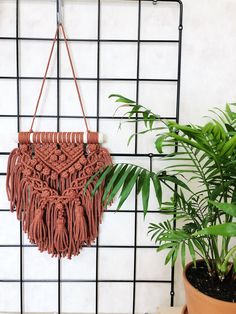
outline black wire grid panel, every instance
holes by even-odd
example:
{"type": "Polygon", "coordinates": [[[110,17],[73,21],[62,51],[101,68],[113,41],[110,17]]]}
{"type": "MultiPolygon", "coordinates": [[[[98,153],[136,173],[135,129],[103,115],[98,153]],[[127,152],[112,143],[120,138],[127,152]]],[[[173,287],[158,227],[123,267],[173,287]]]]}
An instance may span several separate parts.
{"type": "MultiPolygon", "coordinates": [[[[93,42],[97,43],[97,62],[96,77],[78,77],[79,81],[96,81],[96,115],[88,115],[88,118],[95,120],[97,131],[100,131],[100,123],[103,119],[110,120],[121,119],[118,117],[100,115],[100,86],[102,81],[133,82],[136,84],[136,101],[139,102],[140,94],[140,82],[168,82],[176,85],[176,92],[175,115],[167,117],[167,118],[179,121],[180,94],[181,65],[181,61],[183,5],[180,0],[158,0],[154,1],[150,0],[131,0],[132,3],[136,2],[138,7],[137,22],[137,38],[133,40],[127,39],[101,39],[101,8],[102,0],[97,0],[97,38],[69,39],[72,42],[93,42]],[[176,3],[179,19],[177,27],[178,29],[178,39],[163,39],[141,40],[141,17],[142,7],[144,2],[153,4],[153,10],[158,10],[159,3],[176,3]],[[159,44],[164,43],[177,44],[177,77],[171,78],[144,78],[140,77],[140,47],[143,42],[148,43],[159,44]],[[136,77],[128,78],[123,78],[101,77],[100,72],[101,44],[104,43],[135,43],[137,48],[136,77]]],[[[19,261],[20,274],[19,279],[0,279],[0,283],[9,282],[19,283],[20,292],[19,297],[20,312],[24,314],[24,304],[25,300],[24,291],[24,284],[27,282],[52,282],[57,283],[57,310],[59,314],[62,311],[61,306],[63,295],[61,288],[62,283],[85,282],[91,282],[95,284],[95,303],[94,313],[100,313],[99,306],[99,284],[102,282],[111,282],[123,284],[128,283],[132,284],[132,305],[131,314],[137,313],[136,304],[136,290],[138,283],[153,283],[170,285],[170,305],[174,306],[174,269],[172,267],[169,280],[139,280],[137,277],[137,249],[155,249],[152,245],[139,246],[137,241],[138,235],[138,215],[143,211],[139,209],[137,197],[135,197],[133,216],[134,222],[133,245],[106,245],[100,244],[99,238],[91,248],[96,251],[95,279],[61,279],[61,260],[58,258],[57,275],[57,279],[24,279],[24,249],[33,245],[24,244],[21,222],[19,230],[19,244],[1,244],[0,248],[16,248],[19,252],[20,256],[19,261]],[[133,274],[132,279],[126,280],[108,280],[99,278],[99,266],[102,262],[99,258],[99,252],[100,248],[118,249],[127,248],[133,249],[133,274]]],[[[0,37],[0,41],[9,40],[15,41],[16,47],[16,76],[0,76],[1,80],[16,80],[16,114],[5,114],[5,112],[0,112],[0,118],[16,118],[17,124],[17,131],[22,130],[21,125],[21,118],[29,118],[33,115],[21,115],[21,100],[20,96],[21,88],[21,82],[24,80],[41,80],[43,77],[29,76],[21,76],[20,69],[20,42],[25,41],[51,41],[53,38],[20,37],[19,22],[20,0],[16,0],[16,10],[15,14],[16,20],[16,29],[15,36],[11,37],[0,37]]],[[[83,116],[71,115],[64,115],[60,114],[60,106],[61,100],[60,85],[61,81],[72,80],[72,78],[66,77],[62,77],[60,71],[60,65],[61,61],[60,50],[61,39],[57,39],[56,66],[56,76],[49,77],[48,80],[56,81],[57,100],[56,101],[56,115],[38,115],[37,118],[56,118],[57,131],[60,131],[60,123],[62,118],[75,119],[83,116]]],[[[151,153],[139,153],[138,148],[138,137],[136,135],[134,145],[134,153],[111,153],[115,158],[132,158],[135,163],[135,158],[142,158],[149,161],[149,166],[151,170],[153,166],[153,159],[162,155],[151,153]]],[[[9,152],[0,151],[0,156],[8,156],[9,152]]],[[[121,213],[131,213],[131,210],[123,209],[121,213]]],[[[2,208],[0,212],[7,212],[8,208],[2,208]]],[[[138,122],[135,125],[135,132],[138,132],[138,122]]],[[[57,0],[56,10],[59,11],[59,4],[57,0]]],[[[150,213],[154,214],[159,211],[151,210],[150,213]]],[[[7,174],[3,172],[0,175],[4,177],[7,174]]],[[[115,208],[108,211],[114,212],[115,208]]],[[[3,259],[0,263],[4,263],[3,259]]]]}

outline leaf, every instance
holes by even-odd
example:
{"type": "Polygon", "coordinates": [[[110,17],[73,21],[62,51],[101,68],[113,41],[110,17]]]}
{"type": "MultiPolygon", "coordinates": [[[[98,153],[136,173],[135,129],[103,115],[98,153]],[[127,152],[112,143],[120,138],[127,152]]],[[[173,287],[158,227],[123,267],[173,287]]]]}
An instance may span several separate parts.
{"type": "Polygon", "coordinates": [[[117,207],[117,210],[119,210],[129,195],[133,188],[139,175],[141,171],[141,169],[133,168],[128,177],[126,179],[124,183],[123,188],[120,194],[120,200],[117,207]]]}
{"type": "Polygon", "coordinates": [[[124,172],[126,168],[124,164],[118,164],[117,163],[116,168],[112,176],[109,181],[108,181],[106,186],[105,189],[102,200],[103,203],[105,201],[112,188],[115,181],[120,173],[124,173],[124,172]]]}
{"type": "Polygon", "coordinates": [[[161,207],[162,203],[162,190],[159,178],[158,177],[156,174],[152,174],[151,177],[153,183],[156,196],[160,207],[161,207]]]}
{"type": "MultiPolygon", "coordinates": [[[[94,195],[96,191],[104,180],[106,176],[111,170],[112,169],[111,166],[108,166],[99,178],[92,192],[92,196],[94,195]]],[[[91,180],[93,178],[92,176],[91,180]]]]}
{"type": "Polygon", "coordinates": [[[210,133],[212,130],[214,126],[215,125],[211,122],[208,122],[207,125],[206,123],[202,129],[203,132],[206,133],[210,133]]]}
{"type": "Polygon", "coordinates": [[[158,119],[157,118],[155,115],[151,114],[150,113],[149,120],[149,128],[152,129],[153,127],[154,122],[158,119]]]}
{"type": "Polygon", "coordinates": [[[166,135],[162,135],[158,137],[155,142],[155,146],[157,150],[159,153],[163,153],[162,146],[164,141],[166,137],[166,135]]]}
{"type": "Polygon", "coordinates": [[[157,238],[155,242],[156,244],[158,240],[158,235],[160,232],[160,230],[156,230],[154,233],[154,229],[152,229],[147,232],[149,233],[147,234],[152,233],[151,240],[152,241],[156,236],[157,238]]]}
{"type": "Polygon", "coordinates": [[[143,106],[139,105],[136,105],[134,106],[133,107],[131,111],[130,111],[128,116],[129,116],[130,119],[133,115],[138,113],[140,108],[143,106]]]}
{"type": "Polygon", "coordinates": [[[182,181],[177,178],[174,176],[165,176],[165,175],[161,177],[161,180],[168,181],[169,181],[189,191],[190,191],[189,187],[182,181]]]}
{"type": "Polygon", "coordinates": [[[226,112],[222,110],[219,108],[215,107],[214,109],[220,112],[224,117],[223,117],[215,111],[214,110],[210,110],[208,111],[212,112],[217,115],[222,122],[223,123],[225,123],[226,120],[229,124],[231,123],[231,119],[229,117],[226,113],[226,112]]]}
{"type": "Polygon", "coordinates": [[[227,141],[223,147],[223,148],[220,155],[222,156],[228,154],[226,155],[230,155],[234,150],[236,146],[236,135],[235,135],[228,141],[227,141]]]}
{"type": "Polygon", "coordinates": [[[128,147],[130,144],[130,143],[132,140],[137,134],[135,133],[131,135],[128,140],[127,145],[128,147]]]}
{"type": "MultiPolygon", "coordinates": [[[[136,105],[130,104],[121,104],[123,105],[119,105],[114,112],[113,116],[115,116],[118,110],[120,110],[122,108],[130,108],[131,106],[131,108],[136,105]]],[[[125,113],[124,115],[123,113],[123,117],[127,115],[127,113],[125,113]]]]}
{"type": "Polygon", "coordinates": [[[197,236],[200,235],[219,235],[223,236],[232,237],[236,236],[236,223],[230,222],[228,223],[227,223],[211,226],[203,229],[199,231],[194,233],[193,235],[197,236]]]}
{"type": "Polygon", "coordinates": [[[226,112],[232,121],[233,120],[236,118],[236,116],[235,112],[234,112],[230,109],[230,105],[234,105],[235,104],[231,104],[227,103],[226,106],[226,112]]]}
{"type": "Polygon", "coordinates": [[[233,265],[234,273],[236,273],[236,254],[233,260],[233,265]]]}
{"type": "Polygon", "coordinates": [[[121,95],[117,94],[112,94],[108,97],[110,98],[115,97],[117,98],[116,102],[129,103],[135,103],[135,101],[129,99],[121,95]]]}
{"type": "MultiPolygon", "coordinates": [[[[94,179],[98,176],[99,176],[100,173],[104,172],[104,169],[101,169],[92,176],[90,178],[87,182],[84,188],[84,193],[85,193],[90,183],[93,182],[94,179]]],[[[110,168],[110,166],[107,167],[110,168]]],[[[106,167],[105,171],[107,169],[106,167]]]]}
{"type": "Polygon", "coordinates": [[[216,202],[209,200],[209,203],[213,205],[219,209],[220,209],[226,213],[234,217],[236,217],[236,204],[222,203],[216,202]]]}
{"type": "Polygon", "coordinates": [[[146,174],[146,170],[144,169],[143,169],[139,176],[137,184],[137,194],[139,194],[141,192],[145,178],[146,174]]]}
{"type": "Polygon", "coordinates": [[[192,240],[194,244],[202,255],[204,256],[205,254],[204,250],[200,242],[198,240],[200,239],[194,238],[192,240]]]}
{"type": "Polygon", "coordinates": [[[199,149],[200,151],[204,151],[208,153],[210,156],[214,157],[213,153],[209,150],[210,147],[206,145],[201,144],[199,141],[193,141],[186,138],[177,134],[172,132],[173,133],[169,133],[169,136],[175,139],[178,143],[182,143],[186,144],[191,147],[199,149]]]}
{"type": "MultiPolygon", "coordinates": [[[[129,137],[128,141],[128,145],[129,145],[131,141],[135,136],[140,135],[147,134],[145,133],[151,132],[155,130],[156,131],[161,130],[164,128],[162,127],[155,127],[157,128],[150,129],[146,129],[142,131],[135,133],[134,133],[129,137]]],[[[139,121],[138,122],[141,120],[135,120],[133,121],[126,121],[127,123],[130,122],[135,122],[139,121]]]]}
{"type": "Polygon", "coordinates": [[[232,199],[232,203],[236,203],[236,185],[233,189],[232,197],[231,201],[232,199]]]}
{"type": "Polygon", "coordinates": [[[150,113],[150,110],[146,110],[143,112],[143,116],[145,127],[147,127],[148,118],[150,113]]]}
{"type": "Polygon", "coordinates": [[[162,244],[162,245],[158,247],[156,251],[159,252],[166,249],[169,249],[173,247],[173,243],[164,243],[166,244],[162,244]]]}
{"type": "Polygon", "coordinates": [[[186,262],[186,247],[185,242],[182,242],[181,249],[181,259],[182,267],[185,268],[186,262]]]}
{"type": "Polygon", "coordinates": [[[111,166],[111,171],[109,172],[108,173],[105,178],[105,187],[110,180],[118,166],[118,164],[116,164],[111,166]]]}
{"type": "Polygon", "coordinates": [[[176,245],[174,253],[172,257],[172,268],[174,266],[177,259],[180,245],[178,245],[180,244],[176,245]]]}
{"type": "Polygon", "coordinates": [[[124,167],[122,171],[118,176],[115,182],[114,181],[114,186],[106,202],[108,205],[111,202],[118,192],[124,183],[126,179],[129,174],[131,169],[133,168],[133,165],[125,165],[128,167],[124,167]]]}
{"type": "Polygon", "coordinates": [[[236,130],[232,127],[233,126],[227,123],[225,123],[225,126],[228,132],[230,133],[233,132],[231,133],[236,133],[236,130]]]}
{"type": "Polygon", "coordinates": [[[146,172],[146,173],[142,188],[142,198],[143,206],[144,216],[146,215],[148,208],[149,199],[150,191],[150,173],[146,172]]]}
{"type": "Polygon", "coordinates": [[[195,268],[196,266],[196,257],[193,245],[191,241],[192,240],[188,240],[188,246],[190,254],[191,255],[194,266],[195,268]]]}
{"type": "Polygon", "coordinates": [[[225,181],[227,182],[222,183],[219,185],[217,185],[215,189],[211,192],[210,197],[211,200],[215,200],[219,195],[225,191],[225,189],[229,187],[232,183],[232,181],[227,181],[229,182],[225,181]]]}
{"type": "Polygon", "coordinates": [[[165,265],[167,265],[171,259],[175,251],[175,247],[172,247],[172,248],[167,255],[165,261],[165,265]]]}

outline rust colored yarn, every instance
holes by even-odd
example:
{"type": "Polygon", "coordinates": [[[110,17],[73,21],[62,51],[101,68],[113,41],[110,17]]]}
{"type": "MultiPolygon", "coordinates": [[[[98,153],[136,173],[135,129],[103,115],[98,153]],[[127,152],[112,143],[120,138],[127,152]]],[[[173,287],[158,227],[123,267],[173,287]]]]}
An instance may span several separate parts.
{"type": "Polygon", "coordinates": [[[111,158],[107,150],[98,144],[98,133],[89,131],[84,112],[81,98],[76,80],[63,26],[59,25],[55,36],[36,107],[30,131],[19,133],[19,147],[14,149],[9,156],[8,163],[6,185],[7,193],[10,203],[10,211],[16,210],[17,218],[22,221],[23,230],[27,233],[30,242],[37,245],[40,251],[46,251],[53,256],[70,258],[74,255],[78,255],[83,245],[90,245],[97,237],[104,209],[102,203],[103,187],[99,188],[94,197],[91,196],[91,192],[96,184],[96,178],[84,189],[90,178],[101,169],[112,163],[111,158]],[[63,33],[75,83],[87,130],[87,143],[83,143],[83,132],[33,132],[33,126],[48,69],[58,32],[61,26],[63,33]]]}

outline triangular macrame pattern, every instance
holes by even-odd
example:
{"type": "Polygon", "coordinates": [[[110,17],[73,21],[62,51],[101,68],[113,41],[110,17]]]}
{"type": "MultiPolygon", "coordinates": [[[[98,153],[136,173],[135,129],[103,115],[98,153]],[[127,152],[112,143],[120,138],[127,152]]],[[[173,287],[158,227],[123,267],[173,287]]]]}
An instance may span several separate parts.
{"type": "Polygon", "coordinates": [[[31,144],[20,144],[18,148],[14,149],[9,156],[7,174],[7,192],[10,203],[10,208],[12,211],[16,208],[17,218],[22,221],[23,229],[28,235],[30,242],[37,245],[40,251],[47,251],[54,256],[62,257],[67,256],[78,255],[82,246],[91,244],[97,237],[103,211],[102,201],[103,187],[99,188],[94,197],[90,195],[96,183],[96,178],[91,182],[86,190],[84,189],[89,179],[97,172],[111,163],[111,159],[109,154],[106,149],[97,144],[79,144],[73,143],[67,144],[41,143],[31,144]]]}

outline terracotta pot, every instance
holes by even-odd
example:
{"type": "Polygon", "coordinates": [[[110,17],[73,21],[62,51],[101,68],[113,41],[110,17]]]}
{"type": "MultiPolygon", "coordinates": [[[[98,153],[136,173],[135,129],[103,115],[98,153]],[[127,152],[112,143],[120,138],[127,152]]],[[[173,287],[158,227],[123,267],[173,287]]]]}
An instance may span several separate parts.
{"type": "Polygon", "coordinates": [[[192,263],[189,263],[186,267],[184,273],[183,273],[185,292],[187,307],[185,310],[184,308],[182,314],[236,314],[236,303],[228,302],[213,298],[206,295],[201,292],[192,286],[189,282],[186,277],[186,272],[191,265],[192,267],[192,263]]]}

